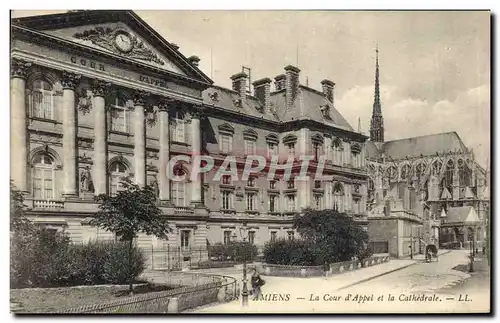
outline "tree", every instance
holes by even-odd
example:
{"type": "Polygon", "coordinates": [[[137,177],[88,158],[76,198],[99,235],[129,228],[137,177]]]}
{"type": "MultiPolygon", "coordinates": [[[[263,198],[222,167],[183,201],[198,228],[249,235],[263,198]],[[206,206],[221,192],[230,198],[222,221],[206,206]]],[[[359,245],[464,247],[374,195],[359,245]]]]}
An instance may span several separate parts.
{"type": "Polygon", "coordinates": [[[133,240],[139,232],[143,232],[149,235],[153,235],[161,239],[167,239],[167,235],[171,230],[162,212],[156,205],[157,198],[153,187],[148,185],[143,188],[137,185],[132,183],[130,179],[125,178],[120,182],[124,189],[115,196],[101,194],[94,199],[99,203],[99,210],[90,222],[91,225],[99,227],[114,233],[123,241],[127,241],[129,245],[128,266],[130,275],[129,284],[129,292],[133,295],[132,274],[132,256],[133,240]]]}
{"type": "Polygon", "coordinates": [[[33,224],[26,216],[25,211],[26,205],[24,205],[24,197],[22,192],[18,190],[15,186],[11,180],[10,187],[11,200],[10,216],[10,231],[14,233],[24,233],[26,234],[34,231],[35,228],[33,224]]]}
{"type": "Polygon", "coordinates": [[[316,255],[318,263],[328,263],[351,260],[353,256],[363,257],[364,258],[367,252],[368,235],[361,225],[355,221],[352,217],[334,210],[320,210],[306,209],[303,214],[296,216],[294,220],[294,227],[299,233],[303,239],[310,242],[316,246],[316,255]]]}

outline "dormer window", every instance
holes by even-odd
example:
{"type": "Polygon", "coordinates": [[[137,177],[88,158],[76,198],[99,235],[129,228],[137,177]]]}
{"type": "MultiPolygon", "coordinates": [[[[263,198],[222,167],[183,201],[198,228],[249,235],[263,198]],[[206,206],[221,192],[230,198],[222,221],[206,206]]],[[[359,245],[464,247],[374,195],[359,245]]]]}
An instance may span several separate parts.
{"type": "Polygon", "coordinates": [[[323,117],[327,119],[331,119],[330,114],[330,107],[327,105],[322,105],[321,107],[320,105],[320,110],[322,114],[323,117]]]}

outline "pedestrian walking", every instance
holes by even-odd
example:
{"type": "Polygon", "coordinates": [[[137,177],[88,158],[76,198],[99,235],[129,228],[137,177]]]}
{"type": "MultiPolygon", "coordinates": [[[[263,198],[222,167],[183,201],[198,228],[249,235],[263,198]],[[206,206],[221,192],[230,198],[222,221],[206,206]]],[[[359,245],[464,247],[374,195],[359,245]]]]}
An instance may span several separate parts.
{"type": "Polygon", "coordinates": [[[329,265],[328,261],[325,261],[323,266],[324,274],[325,277],[328,277],[330,269],[330,265],[329,265]]]}
{"type": "Polygon", "coordinates": [[[265,282],[261,277],[258,272],[256,268],[254,268],[253,271],[253,273],[251,277],[251,283],[253,291],[253,300],[258,300],[258,299],[261,294],[261,288],[265,283],[265,282]]]}

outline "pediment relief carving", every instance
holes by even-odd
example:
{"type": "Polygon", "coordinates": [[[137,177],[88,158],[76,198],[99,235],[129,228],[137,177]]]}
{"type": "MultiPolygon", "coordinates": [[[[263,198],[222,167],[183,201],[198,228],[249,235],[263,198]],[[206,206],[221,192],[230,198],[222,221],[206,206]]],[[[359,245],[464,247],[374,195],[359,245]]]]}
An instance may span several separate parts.
{"type": "Polygon", "coordinates": [[[141,39],[125,30],[124,28],[118,27],[113,28],[109,27],[103,27],[99,26],[94,28],[86,30],[82,32],[78,32],[73,35],[75,38],[89,41],[95,45],[106,49],[116,54],[122,55],[129,58],[142,60],[156,63],[160,65],[165,65],[165,61],[163,60],[155,53],[151,49],[147,47],[141,39]]]}

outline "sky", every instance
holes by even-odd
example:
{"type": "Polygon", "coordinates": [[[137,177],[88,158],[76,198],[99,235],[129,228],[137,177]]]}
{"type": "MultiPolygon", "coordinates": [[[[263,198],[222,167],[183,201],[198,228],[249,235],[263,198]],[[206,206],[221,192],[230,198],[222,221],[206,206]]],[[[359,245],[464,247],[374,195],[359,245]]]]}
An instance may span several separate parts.
{"type": "MultiPolygon", "coordinates": [[[[381,98],[385,127],[385,140],[391,140],[442,132],[456,131],[468,147],[473,149],[478,163],[484,166],[489,162],[490,140],[490,13],[475,11],[234,11],[138,11],[138,15],[154,28],[167,40],[180,46],[179,50],[187,57],[195,54],[201,58],[199,67],[220,86],[231,87],[230,76],[240,71],[243,65],[251,68],[252,80],[268,77],[272,79],[283,72],[286,65],[292,64],[300,68],[300,82],[321,91],[321,80],[329,79],[335,82],[335,106],[355,130],[360,117],[362,131],[368,135],[373,99],[376,43],[379,47],[381,98]]],[[[53,13],[58,11],[14,11],[11,16],[16,17],[53,13]]]]}

